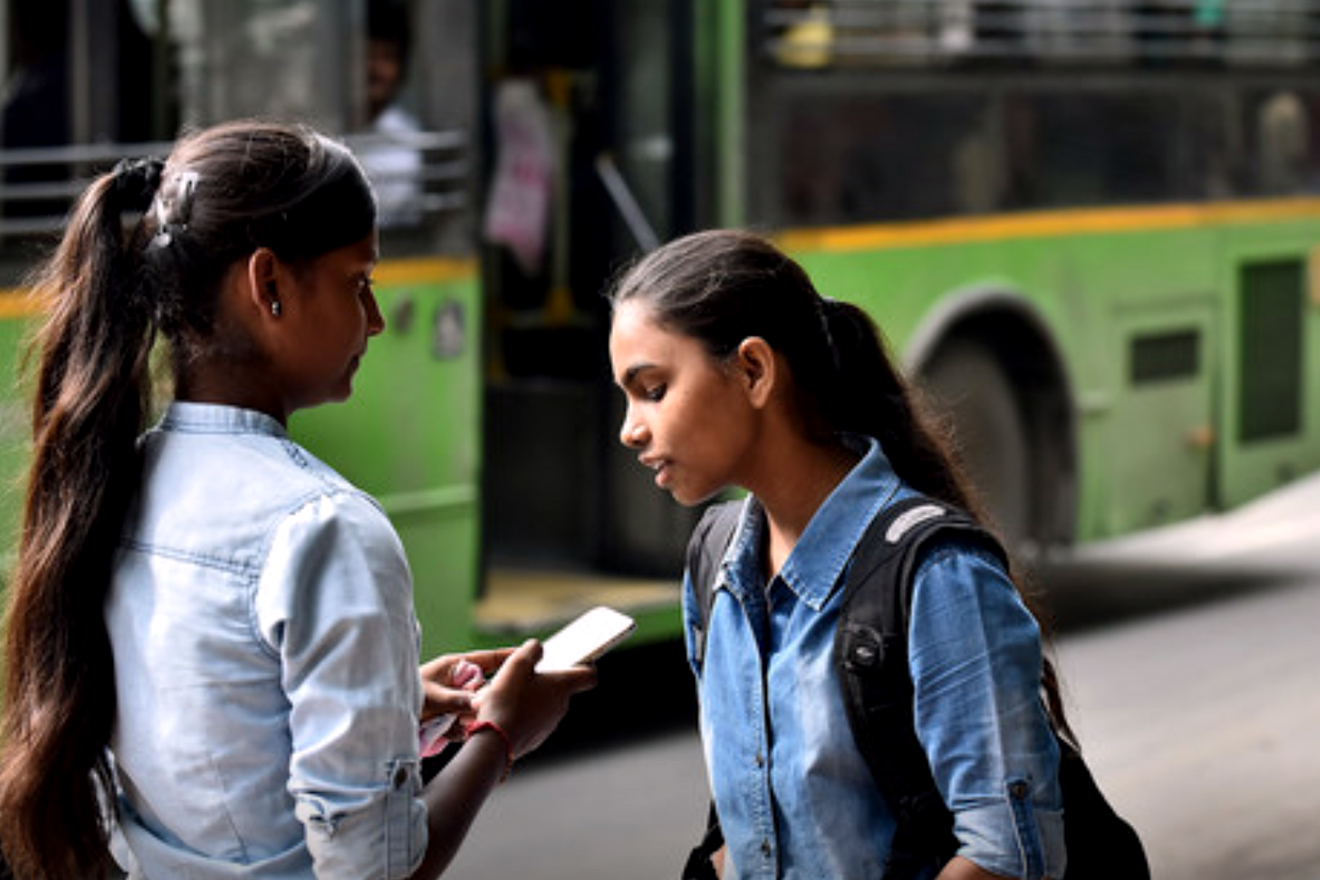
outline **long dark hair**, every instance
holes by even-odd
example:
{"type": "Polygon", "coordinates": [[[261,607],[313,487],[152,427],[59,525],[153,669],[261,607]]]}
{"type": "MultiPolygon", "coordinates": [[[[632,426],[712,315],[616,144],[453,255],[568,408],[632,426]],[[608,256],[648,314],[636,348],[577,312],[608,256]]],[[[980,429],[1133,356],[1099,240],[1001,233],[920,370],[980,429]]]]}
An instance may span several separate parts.
{"type": "MultiPolygon", "coordinates": [[[[697,339],[715,361],[727,361],[747,337],[760,337],[786,359],[792,378],[798,414],[810,436],[827,445],[843,431],[877,438],[898,476],[919,492],[961,508],[989,526],[984,507],[953,450],[949,432],[922,404],[918,391],[908,383],[890,356],[882,335],[870,316],[853,304],[821,297],[804,269],[764,237],[743,230],[710,230],[681,237],[642,257],[619,276],[607,294],[612,307],[632,298],[645,302],[660,327],[697,339]]],[[[1042,681],[1048,709],[1060,731],[1071,739],[1053,664],[1046,657],[1042,681]]],[[[1021,578],[1010,569],[1010,575],[1020,588],[1021,578]]],[[[1041,612],[1027,601],[1039,621],[1041,612]]]]}
{"type": "Polygon", "coordinates": [[[237,331],[217,326],[218,294],[227,268],[263,245],[287,261],[306,260],[364,238],[375,225],[375,201],[361,169],[345,148],[304,127],[243,120],[192,133],[179,141],[169,158],[124,162],[92,183],[77,202],[58,248],[33,277],[32,292],[49,310],[34,349],[38,356],[33,411],[33,446],[17,565],[8,588],[0,781],[0,844],[16,877],[102,877],[108,869],[108,821],[115,797],[108,749],[116,708],[113,654],[103,616],[117,544],[141,474],[136,440],[151,409],[150,356],[158,333],[170,341],[176,374],[196,352],[221,345],[226,352],[243,352],[242,340],[223,338],[237,331]]]}

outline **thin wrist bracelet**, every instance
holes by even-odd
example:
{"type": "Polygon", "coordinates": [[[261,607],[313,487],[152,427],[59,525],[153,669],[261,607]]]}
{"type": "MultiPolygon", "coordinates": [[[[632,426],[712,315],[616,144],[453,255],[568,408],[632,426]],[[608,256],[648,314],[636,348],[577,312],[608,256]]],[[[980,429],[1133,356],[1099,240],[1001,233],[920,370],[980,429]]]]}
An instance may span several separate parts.
{"type": "Polygon", "coordinates": [[[506,760],[504,769],[499,781],[503,783],[511,773],[515,760],[515,756],[511,739],[506,731],[496,722],[489,720],[480,720],[466,727],[466,734],[468,738],[477,733],[488,730],[494,732],[500,739],[504,747],[506,760]]]}

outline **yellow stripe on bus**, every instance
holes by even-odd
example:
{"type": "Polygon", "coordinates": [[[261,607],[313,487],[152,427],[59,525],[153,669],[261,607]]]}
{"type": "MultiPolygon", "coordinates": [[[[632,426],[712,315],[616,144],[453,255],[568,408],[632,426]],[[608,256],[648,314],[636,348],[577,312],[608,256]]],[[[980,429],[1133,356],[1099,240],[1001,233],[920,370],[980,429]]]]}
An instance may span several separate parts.
{"type": "Polygon", "coordinates": [[[38,314],[41,310],[37,299],[29,294],[26,290],[17,288],[0,289],[0,320],[23,318],[38,314]]]}
{"type": "Polygon", "coordinates": [[[847,251],[898,248],[942,244],[1000,241],[1014,238],[1067,236],[1081,234],[1122,233],[1219,225],[1230,223],[1260,223],[1302,219],[1320,220],[1320,198],[1286,199],[1034,212],[983,217],[787,230],[774,237],[788,251],[847,251]]]}
{"type": "Polygon", "coordinates": [[[443,258],[427,257],[381,261],[373,274],[373,282],[379,285],[430,283],[464,280],[475,278],[478,273],[476,258],[443,258]]]}
{"type": "MultiPolygon", "coordinates": [[[[473,258],[417,258],[381,261],[373,275],[376,283],[385,285],[447,282],[475,278],[477,274],[477,261],[473,258]]],[[[41,312],[39,301],[22,288],[0,289],[0,320],[24,318],[36,315],[41,312]]]]}

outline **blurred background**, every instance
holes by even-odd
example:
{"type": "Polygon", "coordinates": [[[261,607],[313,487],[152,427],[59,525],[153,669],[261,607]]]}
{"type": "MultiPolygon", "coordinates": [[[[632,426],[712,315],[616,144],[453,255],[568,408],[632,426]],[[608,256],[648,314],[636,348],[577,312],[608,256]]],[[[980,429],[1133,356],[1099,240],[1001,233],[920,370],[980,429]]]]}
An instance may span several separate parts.
{"type": "MultiPolygon", "coordinates": [[[[1313,618],[1306,541],[1297,539],[1320,448],[1320,0],[226,0],[5,0],[0,3],[0,366],[14,381],[0,384],[0,573],[11,558],[28,434],[21,344],[43,308],[23,291],[23,276],[55,240],[72,199],[91,176],[126,156],[163,155],[182,129],[253,114],[307,121],[350,143],[377,184],[384,253],[376,286],[388,326],[362,367],[353,402],[299,414],[290,427],[299,439],[382,502],[408,549],[428,653],[517,641],[603,602],[637,616],[638,634],[608,662],[624,684],[590,696],[557,741],[591,743],[508,786],[560,819],[594,808],[601,828],[671,782],[702,802],[694,742],[679,731],[652,755],[633,733],[690,724],[690,687],[681,661],[677,607],[684,543],[699,511],[678,508],[616,442],[622,404],[608,371],[603,290],[622,265],[659,242],[698,228],[747,225],[773,237],[808,269],[823,294],[866,307],[933,408],[945,417],[1004,537],[1031,566],[1059,620],[1064,661],[1075,658],[1080,724],[1119,799],[1158,834],[1160,876],[1298,876],[1264,860],[1290,838],[1316,839],[1320,808],[1296,794],[1313,763],[1294,715],[1290,734],[1230,734],[1238,713],[1209,707],[1231,689],[1315,716],[1317,657],[1284,636],[1313,618]],[[1241,829],[1242,858],[1205,861],[1205,827],[1241,829]],[[586,773],[621,774],[671,755],[655,779],[582,788],[586,773]],[[1295,782],[1252,772],[1265,747],[1295,782]],[[1210,765],[1238,768],[1212,795],[1210,765]],[[1220,800],[1239,811],[1212,823],[1203,812],[1220,800]]],[[[615,831],[545,838],[585,865],[598,843],[619,874],[631,834],[615,831]]],[[[530,835],[547,821],[495,815],[479,828],[530,835]]],[[[467,875],[495,875],[485,843],[464,854],[467,875]]],[[[695,830],[703,807],[683,801],[676,813],[695,830]]],[[[1263,706],[1238,710],[1263,725],[1263,706]]]]}

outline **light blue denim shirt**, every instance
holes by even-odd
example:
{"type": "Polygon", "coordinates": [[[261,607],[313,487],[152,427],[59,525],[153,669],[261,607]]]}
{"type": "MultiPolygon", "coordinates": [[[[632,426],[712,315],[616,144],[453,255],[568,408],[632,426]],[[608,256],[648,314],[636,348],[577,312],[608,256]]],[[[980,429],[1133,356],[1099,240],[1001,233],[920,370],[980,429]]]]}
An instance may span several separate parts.
{"type": "MultiPolygon", "coordinates": [[[[868,453],[821,506],[767,591],[760,556],[764,519],[755,498],[749,500],[718,576],[703,670],[697,667],[702,740],[709,776],[727,842],[725,878],[880,878],[895,821],[875,786],[848,724],[832,653],[842,583],[851,554],[874,516],[888,503],[912,493],[899,481],[877,443],[869,440],[868,453]]],[[[950,543],[933,548],[916,572],[909,635],[909,661],[915,689],[915,723],[938,785],[954,816],[960,854],[989,871],[1009,877],[1060,877],[1065,864],[1056,744],[1040,700],[1041,647],[1038,627],[998,562],[978,548],[950,543]]],[[[690,578],[684,586],[689,660],[698,618],[690,578]]]]}
{"type": "Polygon", "coordinates": [[[114,654],[118,709],[111,747],[120,786],[120,841],[131,851],[132,875],[150,878],[393,878],[409,875],[425,852],[426,808],[418,798],[419,629],[413,608],[411,576],[398,537],[378,505],[290,439],[278,422],[260,413],[221,406],[176,403],[142,440],[145,467],[140,495],[125,529],[105,614],[114,654]]]}

